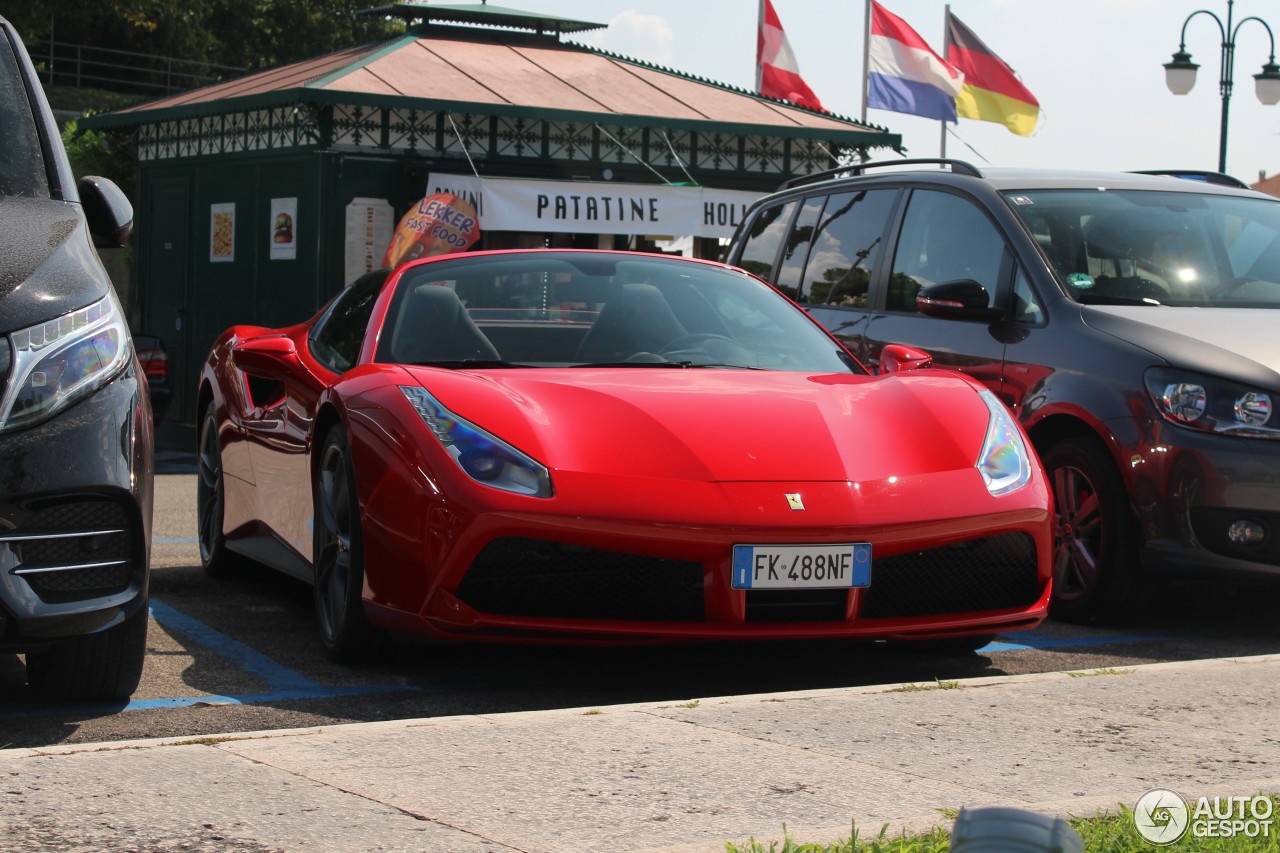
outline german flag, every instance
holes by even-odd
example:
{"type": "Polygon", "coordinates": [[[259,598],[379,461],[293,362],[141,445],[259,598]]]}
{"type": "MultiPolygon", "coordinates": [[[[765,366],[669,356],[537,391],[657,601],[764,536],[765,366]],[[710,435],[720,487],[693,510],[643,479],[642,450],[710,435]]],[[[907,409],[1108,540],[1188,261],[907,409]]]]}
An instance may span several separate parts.
{"type": "Polygon", "coordinates": [[[946,26],[945,59],[964,73],[964,88],[956,98],[957,116],[1003,124],[1012,132],[1023,136],[1030,136],[1036,127],[1040,110],[1037,100],[1008,65],[991,51],[974,33],[948,10],[946,26]]]}

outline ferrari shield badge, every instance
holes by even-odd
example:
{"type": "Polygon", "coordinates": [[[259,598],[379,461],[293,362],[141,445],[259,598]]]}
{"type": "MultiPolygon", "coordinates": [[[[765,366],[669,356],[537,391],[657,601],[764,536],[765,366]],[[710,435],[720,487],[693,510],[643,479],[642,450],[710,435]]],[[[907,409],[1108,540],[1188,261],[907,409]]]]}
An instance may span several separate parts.
{"type": "Polygon", "coordinates": [[[799,493],[786,493],[785,495],[790,509],[797,511],[803,511],[805,508],[802,497],[799,493]]]}

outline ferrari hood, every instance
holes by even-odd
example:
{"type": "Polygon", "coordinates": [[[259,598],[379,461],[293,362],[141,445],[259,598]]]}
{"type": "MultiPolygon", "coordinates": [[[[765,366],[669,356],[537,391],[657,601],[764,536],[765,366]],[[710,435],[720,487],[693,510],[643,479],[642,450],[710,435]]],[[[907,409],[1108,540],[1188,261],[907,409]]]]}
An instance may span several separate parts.
{"type": "Polygon", "coordinates": [[[875,480],[972,467],[978,457],[988,422],[988,411],[974,388],[956,375],[929,372],[878,378],[849,375],[806,375],[781,372],[702,369],[503,370],[459,372],[406,368],[443,405],[556,470],[725,482],[875,480]]]}

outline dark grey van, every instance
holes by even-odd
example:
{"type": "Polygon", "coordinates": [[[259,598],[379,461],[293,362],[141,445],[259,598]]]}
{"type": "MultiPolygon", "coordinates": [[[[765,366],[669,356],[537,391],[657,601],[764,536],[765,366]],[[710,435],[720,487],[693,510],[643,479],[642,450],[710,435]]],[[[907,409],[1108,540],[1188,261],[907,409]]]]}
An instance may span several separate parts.
{"type": "Polygon", "coordinates": [[[1057,517],[1053,616],[1080,621],[1118,619],[1140,598],[1143,575],[1280,580],[1280,387],[1280,201],[1217,173],[1105,174],[983,168],[951,159],[866,164],[793,182],[751,208],[725,259],[763,277],[799,302],[873,370],[886,343],[908,344],[931,352],[936,366],[959,370],[985,382],[1017,415],[1034,442],[1053,483],[1057,517]]]}

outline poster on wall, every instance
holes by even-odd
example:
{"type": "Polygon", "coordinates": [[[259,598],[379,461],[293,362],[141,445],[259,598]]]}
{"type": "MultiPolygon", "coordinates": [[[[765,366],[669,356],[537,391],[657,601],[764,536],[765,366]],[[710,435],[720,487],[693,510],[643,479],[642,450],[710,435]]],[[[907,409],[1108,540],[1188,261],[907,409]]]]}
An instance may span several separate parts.
{"type": "Polygon", "coordinates": [[[477,242],[480,236],[480,227],[475,209],[464,199],[454,193],[433,193],[423,198],[403,216],[383,257],[382,266],[391,267],[417,258],[464,252],[477,242]]]}
{"type": "Polygon", "coordinates": [[[277,198],[271,200],[270,233],[270,248],[269,255],[272,260],[294,260],[297,255],[296,233],[297,215],[297,197],[292,198],[277,198]]]}
{"type": "Polygon", "coordinates": [[[234,262],[235,252],[234,238],[235,228],[235,203],[219,203],[211,205],[210,244],[210,262],[234,262]]]}
{"type": "Polygon", "coordinates": [[[394,223],[394,213],[390,203],[382,199],[356,197],[346,206],[345,224],[344,286],[350,284],[362,274],[380,268],[384,250],[392,238],[394,223]]]}

